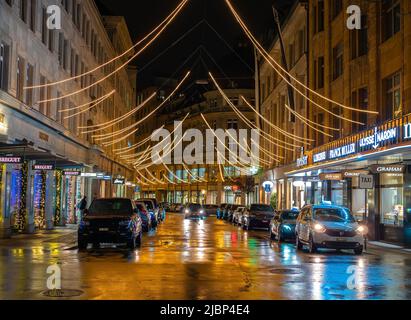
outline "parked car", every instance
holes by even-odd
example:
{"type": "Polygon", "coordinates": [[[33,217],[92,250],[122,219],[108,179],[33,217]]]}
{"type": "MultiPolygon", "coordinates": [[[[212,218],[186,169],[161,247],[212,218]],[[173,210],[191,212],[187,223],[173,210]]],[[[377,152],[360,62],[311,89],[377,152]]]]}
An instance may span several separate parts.
{"type": "Polygon", "coordinates": [[[276,213],[270,224],[270,238],[273,240],[277,239],[278,241],[291,240],[295,240],[295,229],[296,223],[299,213],[299,209],[295,209],[291,210],[283,210],[276,213]]]}
{"type": "Polygon", "coordinates": [[[222,204],[221,204],[217,210],[217,217],[218,219],[222,219],[223,217],[223,216],[225,209],[228,205],[229,204],[224,203],[222,204]]]}
{"type": "Polygon", "coordinates": [[[366,240],[367,228],[358,224],[348,208],[331,204],[322,204],[318,205],[307,205],[301,211],[298,217],[296,225],[296,246],[298,250],[302,249],[303,245],[307,245],[311,253],[316,252],[318,248],[339,249],[352,249],[356,255],[362,254],[366,240]]]}
{"type": "Polygon", "coordinates": [[[233,224],[240,225],[241,225],[243,213],[246,208],[246,207],[239,206],[235,211],[234,211],[232,220],[233,224]]]}
{"type": "Polygon", "coordinates": [[[268,230],[270,226],[270,222],[274,216],[274,210],[271,205],[261,204],[252,204],[249,209],[245,210],[243,217],[243,229],[247,230],[256,229],[266,229],[268,230]]]}
{"type": "Polygon", "coordinates": [[[158,225],[158,220],[157,215],[154,209],[153,208],[153,203],[150,201],[137,200],[135,203],[137,206],[137,204],[141,204],[145,207],[149,214],[151,219],[151,224],[152,228],[156,228],[158,225]]]}
{"type": "Polygon", "coordinates": [[[185,219],[202,219],[206,218],[206,214],[204,209],[202,205],[200,204],[191,203],[187,205],[185,209],[184,214],[185,219]]]}
{"type": "Polygon", "coordinates": [[[87,248],[88,243],[92,243],[96,248],[102,243],[126,243],[129,248],[133,249],[137,246],[140,246],[142,241],[142,220],[138,214],[138,210],[132,200],[123,198],[104,198],[93,200],[89,208],[85,210],[84,217],[79,226],[78,231],[78,248],[82,250],[87,248]],[[134,220],[132,218],[134,214],[137,214],[134,220]]]}
{"type": "Polygon", "coordinates": [[[218,205],[210,204],[206,204],[205,206],[204,204],[204,208],[207,216],[217,216],[217,212],[219,207],[218,205]]]}
{"type": "Polygon", "coordinates": [[[177,213],[183,213],[185,208],[185,206],[183,204],[179,203],[177,205],[176,203],[173,211],[177,213]]]}
{"type": "Polygon", "coordinates": [[[147,208],[144,203],[140,202],[136,202],[135,204],[138,210],[139,210],[140,218],[142,219],[142,223],[143,231],[145,232],[149,232],[152,228],[152,219],[151,215],[148,211],[147,208]]]}

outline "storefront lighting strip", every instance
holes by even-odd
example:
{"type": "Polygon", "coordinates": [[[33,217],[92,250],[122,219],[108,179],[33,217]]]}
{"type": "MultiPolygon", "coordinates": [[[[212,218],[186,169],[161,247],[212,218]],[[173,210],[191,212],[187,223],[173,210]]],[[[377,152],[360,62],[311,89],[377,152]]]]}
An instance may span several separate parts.
{"type": "Polygon", "coordinates": [[[403,146],[399,146],[395,147],[385,150],[378,151],[373,153],[365,154],[360,154],[356,156],[350,158],[342,159],[310,167],[305,169],[287,172],[284,174],[288,176],[293,175],[302,174],[311,171],[323,169],[328,167],[344,163],[348,163],[350,162],[363,160],[367,158],[375,156],[380,154],[389,153],[393,151],[404,149],[411,148],[411,145],[405,145],[403,146]]]}

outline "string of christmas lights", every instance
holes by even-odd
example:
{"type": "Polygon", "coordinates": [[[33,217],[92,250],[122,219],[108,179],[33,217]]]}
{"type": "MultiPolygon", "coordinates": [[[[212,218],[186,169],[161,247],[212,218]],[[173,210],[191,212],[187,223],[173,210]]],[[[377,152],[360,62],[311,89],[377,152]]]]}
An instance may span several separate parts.
{"type": "MultiPolygon", "coordinates": [[[[111,77],[123,69],[132,61],[149,47],[163,32],[171,22],[173,20],[169,20],[147,44],[135,54],[125,62],[122,64],[112,72],[100,79],[85,87],[68,94],[57,97],[52,98],[43,100],[36,102],[39,104],[56,101],[71,97],[80,93],[86,91],[100,83],[111,77]]],[[[174,14],[174,18],[180,12],[182,8],[181,8],[174,14]]]]}
{"type": "Polygon", "coordinates": [[[179,12],[186,4],[189,0],[183,0],[164,20],[149,33],[139,41],[121,54],[96,67],[91,70],[75,76],[58,81],[40,85],[30,86],[24,87],[25,90],[31,89],[42,88],[56,85],[80,78],[93,73],[98,70],[112,63],[125,56],[137,47],[146,40],[160,28],[164,24],[171,19],[171,21],[175,19],[176,16],[175,13],[179,12]]]}
{"type": "MultiPolygon", "coordinates": [[[[292,134],[273,124],[269,121],[257,111],[257,110],[250,106],[254,113],[258,115],[265,123],[286,137],[292,137],[293,139],[294,140],[306,145],[310,145],[310,143],[314,140],[292,134]]],[[[219,85],[214,77],[210,71],[209,75],[215,85],[220,93],[227,102],[227,103],[232,104],[231,100],[227,96],[219,85]]],[[[302,147],[297,145],[291,144],[285,141],[282,142],[292,147],[302,147]]]]}
{"type": "Polygon", "coordinates": [[[373,114],[378,114],[378,112],[356,108],[351,107],[340,103],[325,96],[320,94],[314,90],[313,90],[300,81],[290,73],[280,64],[273,58],[269,54],[253,35],[232,5],[229,0],[224,0],[237,21],[250,40],[256,48],[268,62],[270,61],[273,63],[269,63],[280,76],[290,85],[292,85],[286,78],[282,73],[286,74],[299,85],[321,99],[345,109],[358,112],[373,114]],[[276,68],[279,68],[282,72],[281,72],[276,68]],[[274,63],[276,67],[271,64],[274,63]]]}

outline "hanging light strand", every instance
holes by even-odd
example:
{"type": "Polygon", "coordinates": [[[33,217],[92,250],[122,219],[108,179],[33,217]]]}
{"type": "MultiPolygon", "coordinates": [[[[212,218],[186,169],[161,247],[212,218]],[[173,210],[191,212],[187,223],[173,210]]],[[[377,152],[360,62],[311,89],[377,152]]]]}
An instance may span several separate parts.
{"type": "Polygon", "coordinates": [[[273,58],[269,54],[253,35],[232,5],[229,0],[225,0],[230,10],[250,40],[254,45],[258,51],[262,54],[265,59],[271,61],[270,65],[274,68],[274,69],[288,84],[293,85],[287,81],[285,76],[281,73],[283,73],[287,75],[299,85],[307,90],[311,93],[320,98],[328,102],[348,110],[365,113],[374,114],[378,114],[378,112],[350,107],[340,103],[325,96],[320,94],[314,90],[313,90],[300,81],[290,73],[273,58]],[[276,67],[271,64],[274,63],[276,67]],[[277,69],[278,67],[282,72],[277,69]]]}
{"type": "Polygon", "coordinates": [[[96,67],[91,70],[75,76],[58,81],[40,85],[30,86],[24,87],[25,90],[41,88],[52,86],[64,83],[73,80],[78,79],[87,75],[91,74],[100,69],[112,63],[125,56],[137,47],[146,40],[168,21],[171,19],[174,20],[176,16],[175,15],[176,12],[184,7],[189,0],[183,0],[164,20],[142,39],[121,54],[96,67]]]}
{"type": "MultiPolygon", "coordinates": [[[[102,78],[83,88],[68,94],[58,97],[42,100],[37,102],[38,104],[56,101],[64,99],[78,94],[82,92],[86,91],[100,83],[111,77],[123,69],[132,61],[148,48],[163,32],[173,20],[169,20],[157,33],[148,43],[144,45],[141,49],[125,62],[122,64],[112,72],[102,78]]],[[[177,12],[174,13],[173,17],[177,16],[180,11],[181,11],[182,7],[180,7],[177,12]]]]}

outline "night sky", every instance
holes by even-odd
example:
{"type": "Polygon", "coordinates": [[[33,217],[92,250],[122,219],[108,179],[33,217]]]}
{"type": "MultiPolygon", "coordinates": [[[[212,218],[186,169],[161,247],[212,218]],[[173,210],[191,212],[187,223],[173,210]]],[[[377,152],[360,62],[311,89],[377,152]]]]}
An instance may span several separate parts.
{"type": "MultiPolygon", "coordinates": [[[[192,69],[194,73],[193,77],[198,79],[207,78],[207,68],[220,78],[250,78],[254,75],[250,69],[253,65],[252,47],[248,41],[223,0],[191,0],[170,26],[153,45],[133,62],[139,68],[138,81],[139,88],[150,85],[154,76],[180,78],[187,70],[192,69]],[[189,30],[194,27],[191,33],[184,34],[189,30]],[[238,53],[235,55],[228,45],[238,53]],[[179,42],[175,43],[179,38],[185,36],[179,42]]],[[[97,0],[101,13],[111,15],[124,15],[134,41],[138,41],[158,24],[176,7],[180,0],[159,0],[141,1],[119,0],[97,0]]],[[[270,29],[274,29],[271,5],[275,5],[283,17],[287,15],[289,8],[294,1],[290,0],[232,0],[233,4],[256,36],[261,37],[268,34],[270,29]]]]}

